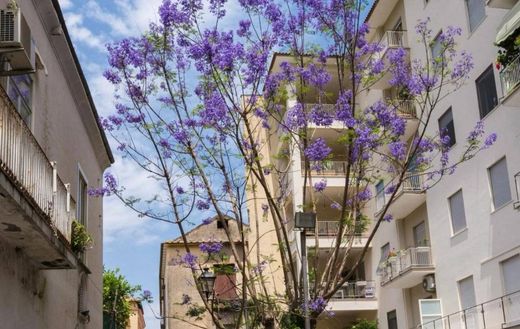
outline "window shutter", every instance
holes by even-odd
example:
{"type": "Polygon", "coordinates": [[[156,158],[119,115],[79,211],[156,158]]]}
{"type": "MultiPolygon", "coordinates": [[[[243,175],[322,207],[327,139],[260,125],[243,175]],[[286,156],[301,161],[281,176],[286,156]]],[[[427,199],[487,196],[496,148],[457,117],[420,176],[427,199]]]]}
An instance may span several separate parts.
{"type": "Polygon", "coordinates": [[[492,193],[494,209],[496,209],[500,207],[511,200],[511,193],[509,184],[509,180],[507,167],[506,158],[504,158],[489,168],[489,174],[492,193]]]}

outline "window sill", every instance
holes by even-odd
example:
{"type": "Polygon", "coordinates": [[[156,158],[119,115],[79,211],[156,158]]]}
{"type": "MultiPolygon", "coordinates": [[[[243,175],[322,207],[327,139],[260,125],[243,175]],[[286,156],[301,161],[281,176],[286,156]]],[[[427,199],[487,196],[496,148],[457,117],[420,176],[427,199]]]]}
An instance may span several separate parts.
{"type": "Polygon", "coordinates": [[[490,214],[492,215],[507,207],[515,201],[513,200],[511,200],[509,201],[497,208],[493,210],[490,214]]]}
{"type": "Polygon", "coordinates": [[[453,239],[462,234],[463,234],[463,233],[468,231],[468,228],[466,227],[462,229],[454,233],[453,232],[450,238],[453,239]]]}
{"type": "Polygon", "coordinates": [[[497,111],[498,107],[499,108],[501,104],[499,101],[495,107],[479,120],[484,120],[488,118],[490,116],[497,111]]]}

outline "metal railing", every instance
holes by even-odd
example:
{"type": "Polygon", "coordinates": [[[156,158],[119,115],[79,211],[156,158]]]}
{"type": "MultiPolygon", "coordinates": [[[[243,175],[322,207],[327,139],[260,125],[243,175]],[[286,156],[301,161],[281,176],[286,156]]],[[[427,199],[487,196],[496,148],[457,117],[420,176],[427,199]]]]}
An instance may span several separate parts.
{"type": "Polygon", "coordinates": [[[389,257],[386,261],[380,264],[381,270],[380,274],[381,276],[381,284],[383,285],[393,280],[408,271],[414,268],[429,267],[434,267],[432,260],[430,247],[424,246],[426,247],[415,247],[400,251],[394,256],[389,257]]]}
{"type": "Polygon", "coordinates": [[[499,73],[503,92],[506,97],[510,92],[514,90],[516,86],[520,83],[520,56],[519,56],[502,69],[499,73]]]}
{"type": "Polygon", "coordinates": [[[419,325],[414,328],[423,329],[474,329],[497,328],[502,328],[503,324],[512,323],[518,323],[520,320],[520,290],[486,302],[485,302],[464,310],[444,316],[435,320],[419,325]]]}
{"type": "MultiPolygon", "coordinates": [[[[339,228],[339,221],[323,221],[319,220],[315,223],[317,223],[317,234],[320,236],[334,236],[338,234],[339,228]]],[[[361,237],[363,236],[362,227],[361,225],[357,225],[354,229],[354,233],[349,236],[361,237]]],[[[309,233],[313,233],[310,230],[309,233]]]]}
{"type": "MultiPolygon", "coordinates": [[[[318,163],[316,165],[312,162],[310,163],[311,169],[311,174],[318,176],[342,176],[346,174],[348,162],[343,160],[326,160],[326,161],[318,163]],[[322,169],[320,170],[314,170],[314,168],[318,166],[322,169]]],[[[301,173],[303,177],[305,172],[304,169],[305,165],[305,161],[301,162],[302,169],[301,173]]]]}
{"type": "Polygon", "coordinates": [[[3,89],[0,87],[0,169],[26,198],[41,211],[51,222],[53,229],[59,230],[70,242],[71,221],[73,214],[70,207],[70,194],[68,190],[68,185],[63,184],[57,174],[56,164],[49,161],[44,152],[3,89]]]}
{"type": "Polygon", "coordinates": [[[401,185],[404,192],[419,192],[424,190],[423,181],[423,177],[421,174],[409,173],[405,176],[405,177],[401,185]]]}
{"type": "Polygon", "coordinates": [[[398,102],[397,109],[398,113],[403,117],[416,119],[417,117],[416,107],[414,101],[412,100],[401,100],[398,102]]]}
{"type": "Polygon", "coordinates": [[[331,299],[333,300],[356,299],[361,298],[366,299],[370,299],[375,298],[375,281],[355,281],[353,282],[347,282],[333,295],[331,299]]]}
{"type": "Polygon", "coordinates": [[[389,30],[384,33],[380,41],[380,45],[384,46],[384,51],[382,52],[385,52],[387,48],[392,48],[407,47],[406,32],[407,31],[395,31],[389,30]]]}
{"type": "Polygon", "coordinates": [[[308,103],[304,104],[304,111],[308,113],[312,111],[312,109],[318,106],[321,107],[321,110],[326,113],[333,114],[335,114],[335,104],[319,104],[308,103]]]}

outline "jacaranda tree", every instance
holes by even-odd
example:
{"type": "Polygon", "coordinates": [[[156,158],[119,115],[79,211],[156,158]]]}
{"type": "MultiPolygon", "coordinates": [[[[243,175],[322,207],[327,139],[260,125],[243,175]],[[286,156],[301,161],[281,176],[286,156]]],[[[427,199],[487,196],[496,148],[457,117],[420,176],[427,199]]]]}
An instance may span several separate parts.
{"type": "MultiPolygon", "coordinates": [[[[114,114],[102,119],[102,124],[126,159],[131,159],[162,191],[145,199],[126,194],[116,175],[105,175],[105,186],[90,191],[94,195],[113,194],[143,217],[175,224],[185,244],[185,254],[176,264],[190,268],[195,279],[199,276],[206,260],[196,257],[186,238],[190,223],[199,218],[217,217],[230,237],[225,218],[235,220],[240,227],[256,218],[248,218],[246,208],[253,203],[261,204],[260,216],[272,222],[278,242],[277,252],[283,269],[285,286],[283,295],[265,294],[270,275],[268,260],[253,256],[240,257],[253,242],[238,244],[232,238],[228,243],[237,262],[235,271],[240,273],[238,309],[240,314],[236,328],[247,321],[247,328],[270,327],[297,327],[305,308],[313,320],[325,311],[328,300],[350,278],[361,263],[378,228],[392,218],[389,208],[411,169],[421,177],[422,188],[427,189],[455,170],[457,165],[493,143],[497,135],[484,136],[483,125],[479,121],[467,138],[464,153],[450,158],[450,136],[432,126],[437,120],[436,106],[442,99],[462,86],[473,66],[471,54],[456,49],[456,39],[461,33],[460,28],[446,27],[440,35],[434,55],[430,50],[433,39],[427,19],[416,24],[416,39],[424,48],[424,54],[411,62],[406,49],[388,49],[378,40],[368,41],[369,29],[362,16],[368,4],[361,0],[237,0],[242,19],[237,22],[227,19],[227,0],[164,0],[158,11],[159,21],[141,36],[109,44],[109,66],[104,75],[116,87],[114,114]],[[324,268],[312,274],[309,302],[304,306],[301,280],[291,248],[291,233],[286,225],[294,219],[284,211],[291,193],[286,178],[291,172],[295,154],[301,155],[304,184],[303,204],[294,206],[312,213],[326,188],[326,180],[313,181],[312,172],[323,170],[332,157],[332,148],[345,155],[344,188],[339,199],[330,201],[338,222],[337,235],[324,268]],[[397,97],[360,106],[364,95],[380,80],[388,77],[397,97]],[[371,187],[383,177],[391,177],[385,188],[387,202],[377,216],[363,211],[374,198],[371,187]],[[403,101],[414,103],[419,124],[409,140],[404,140],[407,120],[398,112],[403,101]],[[311,127],[329,127],[340,124],[339,137],[331,146],[323,138],[313,138],[311,127]],[[367,232],[368,240],[360,255],[349,252],[353,234],[361,228],[367,232]],[[272,135],[286,146],[268,160],[264,154],[272,135]],[[269,64],[275,52],[283,52],[289,59],[270,72],[269,64]],[[336,92],[327,89],[332,83],[336,92]],[[262,200],[253,200],[257,193],[262,200]]],[[[218,328],[225,326],[198,287],[204,304],[197,314],[208,313],[218,328]]],[[[207,243],[198,248],[209,255],[218,254],[223,244],[207,243]]],[[[191,297],[186,295],[180,303],[190,303],[191,297]]]]}

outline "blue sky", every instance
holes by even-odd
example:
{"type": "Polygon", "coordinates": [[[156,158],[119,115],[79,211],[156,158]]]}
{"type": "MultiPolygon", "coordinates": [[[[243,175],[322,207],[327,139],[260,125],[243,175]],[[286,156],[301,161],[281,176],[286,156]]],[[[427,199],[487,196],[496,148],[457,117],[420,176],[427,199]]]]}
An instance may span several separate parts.
{"type": "MultiPolygon", "coordinates": [[[[137,36],[146,30],[149,23],[158,20],[157,9],[163,0],[60,0],[69,32],[73,41],[99,112],[101,116],[106,116],[113,112],[113,86],[105,80],[102,74],[107,65],[107,54],[105,48],[107,43],[131,36],[137,36]]],[[[143,288],[151,291],[156,301],[151,305],[157,315],[159,314],[158,299],[158,279],[160,242],[177,237],[178,231],[174,225],[138,218],[136,214],[127,208],[118,200],[112,197],[104,199],[104,263],[107,268],[120,268],[122,272],[132,284],[140,284],[143,288]]],[[[116,174],[118,179],[125,187],[128,195],[153,194],[161,188],[153,183],[138,168],[130,162],[121,158],[113,146],[116,161],[110,171],[116,174]]],[[[150,309],[145,304],[145,318],[148,329],[159,329],[160,320],[154,318],[150,309]]],[[[239,13],[231,3],[227,8],[229,22],[238,21],[239,13]]]]}

